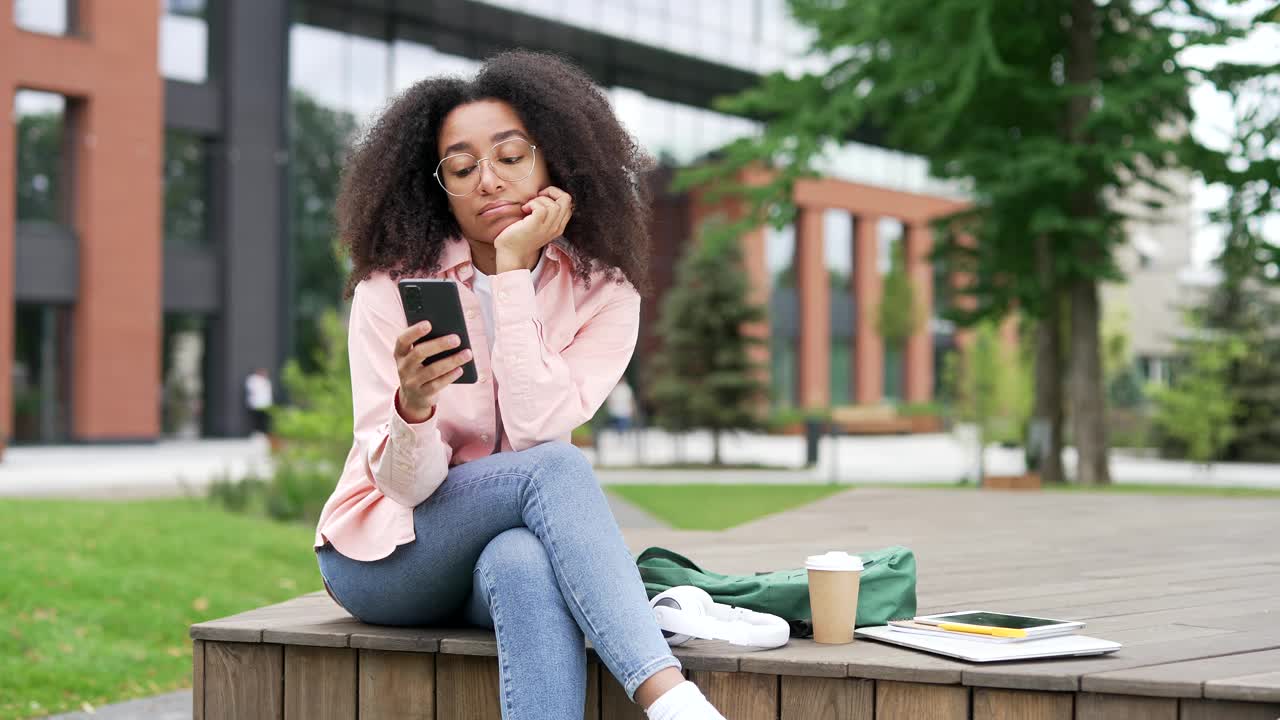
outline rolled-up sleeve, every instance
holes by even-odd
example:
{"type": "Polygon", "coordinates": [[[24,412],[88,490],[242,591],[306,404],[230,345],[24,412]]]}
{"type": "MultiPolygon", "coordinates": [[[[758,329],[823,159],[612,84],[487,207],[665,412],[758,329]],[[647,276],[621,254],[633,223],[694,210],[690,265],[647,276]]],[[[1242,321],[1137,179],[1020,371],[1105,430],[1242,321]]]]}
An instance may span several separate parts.
{"type": "Polygon", "coordinates": [[[447,477],[452,450],[441,436],[434,411],[431,418],[419,423],[408,423],[400,415],[396,406],[399,377],[393,354],[396,339],[407,327],[397,298],[359,285],[356,290],[350,314],[348,341],[352,383],[355,441],[375,487],[394,502],[412,509],[430,496],[447,477]]]}
{"type": "Polygon", "coordinates": [[[498,381],[498,402],[504,429],[514,450],[522,450],[567,435],[594,415],[625,371],[637,343],[641,297],[629,283],[602,286],[605,297],[564,350],[557,352],[545,345],[530,271],[521,269],[499,274],[493,277],[495,330],[492,370],[498,381]]]}

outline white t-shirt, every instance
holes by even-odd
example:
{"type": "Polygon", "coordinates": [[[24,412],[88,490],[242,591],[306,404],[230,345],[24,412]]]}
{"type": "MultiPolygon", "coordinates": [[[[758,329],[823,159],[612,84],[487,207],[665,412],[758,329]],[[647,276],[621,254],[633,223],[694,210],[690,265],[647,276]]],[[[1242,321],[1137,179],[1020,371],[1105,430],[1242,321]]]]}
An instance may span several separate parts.
{"type": "Polygon", "coordinates": [[[608,414],[614,417],[631,418],[634,411],[634,394],[628,383],[620,381],[611,392],[606,401],[608,414]]]}
{"type": "Polygon", "coordinates": [[[273,402],[272,384],[269,378],[253,373],[246,379],[245,384],[248,406],[253,409],[259,410],[271,407],[273,402]]]}
{"type": "MultiPolygon", "coordinates": [[[[478,268],[474,268],[472,287],[480,303],[488,345],[491,352],[493,347],[495,338],[495,327],[491,278],[482,272],[478,268]]],[[[532,283],[536,286],[544,265],[545,251],[531,271],[532,283]]]]}

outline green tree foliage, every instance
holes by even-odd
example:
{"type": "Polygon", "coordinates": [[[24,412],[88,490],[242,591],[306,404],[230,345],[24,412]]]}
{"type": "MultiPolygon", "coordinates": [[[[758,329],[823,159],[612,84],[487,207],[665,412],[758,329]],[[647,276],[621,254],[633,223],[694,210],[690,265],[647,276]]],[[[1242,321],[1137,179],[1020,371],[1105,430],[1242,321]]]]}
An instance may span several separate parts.
{"type": "Polygon", "coordinates": [[[290,139],[291,223],[293,270],[295,277],[293,292],[296,328],[294,355],[306,370],[315,370],[316,351],[323,345],[322,315],[341,306],[347,266],[338,250],[333,214],[340,183],[341,168],[356,128],[355,118],[349,113],[327,108],[302,92],[294,91],[291,96],[290,139]]]}
{"type": "Polygon", "coordinates": [[[1215,262],[1222,279],[1203,305],[1193,311],[1194,323],[1204,328],[1206,337],[1194,337],[1182,344],[1192,366],[1178,377],[1171,394],[1166,393],[1161,414],[1165,435],[1177,441],[1192,458],[1206,462],[1211,459],[1259,462],[1280,462],[1280,281],[1274,245],[1263,240],[1256,220],[1246,212],[1256,199],[1242,191],[1233,194],[1222,217],[1228,229],[1223,249],[1215,262]],[[1218,412],[1214,420],[1223,434],[1193,443],[1189,433],[1170,426],[1179,417],[1192,428],[1204,428],[1204,417],[1197,414],[1196,400],[1207,400],[1214,390],[1221,396],[1212,399],[1218,412]]]}
{"type": "Polygon", "coordinates": [[[1166,434],[1182,443],[1188,458],[1206,464],[1220,457],[1225,449],[1236,439],[1238,433],[1232,421],[1240,407],[1228,384],[1228,377],[1232,367],[1245,356],[1245,344],[1237,338],[1210,335],[1194,342],[1187,367],[1171,387],[1155,387],[1150,390],[1155,410],[1153,420],[1166,434]]]}
{"type": "MultiPolygon", "coordinates": [[[[707,184],[748,199],[755,212],[743,222],[758,225],[773,205],[789,206],[796,179],[813,173],[814,162],[836,143],[877,133],[887,145],[928,158],[932,175],[963,180],[971,188],[972,208],[947,222],[977,240],[971,244],[943,241],[937,250],[954,269],[967,272],[975,281],[966,289],[976,301],[969,312],[952,308],[952,317],[967,323],[1001,317],[1014,308],[1057,332],[1060,315],[1067,322],[1071,412],[1080,459],[1078,481],[1088,484],[1109,482],[1097,283],[1120,278],[1112,251],[1124,238],[1125,213],[1106,199],[1139,187],[1149,190],[1143,213],[1169,198],[1161,173],[1188,169],[1215,183],[1280,178],[1280,161],[1265,154],[1207,148],[1186,132],[1194,118],[1188,95],[1194,83],[1204,80],[1219,88],[1238,88],[1275,71],[1274,67],[1222,63],[1204,70],[1187,65],[1182,51],[1193,46],[1220,45],[1276,18],[1274,5],[1253,13],[1192,0],[1155,0],[1145,3],[1062,0],[1034,5],[1004,0],[868,0],[843,4],[822,0],[789,0],[794,17],[814,32],[813,55],[830,63],[827,72],[798,75],[770,74],[756,87],[717,104],[721,110],[765,119],[765,132],[731,143],[717,161],[683,174],[681,184],[707,184]],[[736,181],[742,168],[763,162],[777,170],[769,181],[750,187],[736,181]]],[[[1037,392],[1050,399],[1038,411],[1057,426],[1061,415],[1061,387],[1061,358],[1054,357],[1038,375],[1037,392]]],[[[1056,356],[1058,344],[1037,342],[1037,347],[1056,356]]],[[[1274,137],[1274,125],[1257,125],[1274,137]]]]}
{"type": "Polygon", "coordinates": [[[886,348],[901,352],[910,336],[919,328],[923,320],[915,296],[905,257],[904,243],[900,242],[894,244],[889,272],[883,278],[882,298],[878,312],[878,329],[886,348]]]}
{"type": "Polygon", "coordinates": [[[336,483],[352,444],[353,415],[351,378],[345,327],[335,311],[329,310],[321,315],[319,326],[321,342],[311,359],[312,371],[306,371],[298,360],[291,360],[283,370],[283,381],[293,404],[271,409],[273,433],[281,442],[280,449],[274,453],[274,474],[267,489],[266,507],[272,516],[282,519],[315,520],[336,483]]]}
{"type": "Polygon", "coordinates": [[[662,347],[654,359],[649,393],[656,410],[655,423],[668,430],[680,432],[698,428],[712,429],[715,441],[713,463],[720,464],[720,437],[722,430],[762,428],[760,416],[768,390],[761,368],[751,359],[751,349],[764,340],[743,333],[743,325],[763,320],[765,310],[749,301],[749,284],[743,265],[739,236],[731,225],[716,217],[704,224],[699,240],[689,246],[677,269],[675,285],[664,297],[659,322],[662,347]]]}

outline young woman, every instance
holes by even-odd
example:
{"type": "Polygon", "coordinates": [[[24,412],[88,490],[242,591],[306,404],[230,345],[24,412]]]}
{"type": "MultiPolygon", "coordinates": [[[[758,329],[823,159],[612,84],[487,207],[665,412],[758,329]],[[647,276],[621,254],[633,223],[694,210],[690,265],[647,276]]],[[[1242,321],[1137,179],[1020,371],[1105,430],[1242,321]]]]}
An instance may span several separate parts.
{"type": "Polygon", "coordinates": [[[472,82],[454,78],[425,79],[399,96],[359,143],[346,168],[337,210],[340,234],[351,258],[349,347],[354,401],[354,442],[340,479],[319,520],[315,544],[326,587],[337,602],[362,621],[388,625],[430,625],[461,621],[495,629],[498,644],[502,715],[511,720],[581,718],[586,684],[585,636],[631,698],[660,720],[724,720],[694,685],[686,680],[654,620],[641,579],[588,461],[568,440],[573,429],[592,417],[622,375],[634,351],[646,262],[648,201],[641,178],[650,162],[614,116],[604,95],[583,72],[555,57],[512,51],[489,59],[472,82]],[[395,281],[409,276],[448,279],[458,286],[473,350],[424,365],[422,361],[458,344],[454,335],[414,345],[430,328],[425,322],[408,328],[395,281]],[[479,382],[455,385],[463,362],[475,361],[479,382]]]}

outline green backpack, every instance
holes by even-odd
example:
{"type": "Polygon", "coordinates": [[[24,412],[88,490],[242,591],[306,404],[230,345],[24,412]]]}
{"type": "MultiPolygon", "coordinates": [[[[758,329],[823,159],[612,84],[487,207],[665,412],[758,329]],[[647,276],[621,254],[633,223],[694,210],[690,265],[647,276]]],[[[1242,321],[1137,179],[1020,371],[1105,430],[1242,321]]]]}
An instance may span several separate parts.
{"type": "MultiPolygon", "coordinates": [[[[790,623],[792,637],[804,638],[812,635],[811,614],[808,595],[807,571],[803,568],[736,576],[720,574],[704,570],[683,556],[661,547],[650,547],[639,555],[637,565],[650,599],[674,586],[692,585],[707,591],[716,602],[780,616],[790,623]]],[[[916,614],[916,565],[912,551],[904,547],[895,546],[884,549],[858,553],[865,565],[860,577],[856,626],[882,625],[892,619],[910,619],[916,614]]]]}

